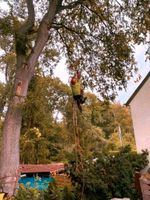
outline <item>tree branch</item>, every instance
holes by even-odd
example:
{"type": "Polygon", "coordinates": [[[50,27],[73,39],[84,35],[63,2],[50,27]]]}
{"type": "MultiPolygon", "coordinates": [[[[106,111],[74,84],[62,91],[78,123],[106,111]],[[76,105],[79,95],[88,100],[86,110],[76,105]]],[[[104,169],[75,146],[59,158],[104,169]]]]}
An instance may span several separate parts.
{"type": "Polygon", "coordinates": [[[78,32],[78,31],[64,25],[65,24],[59,23],[60,24],[56,23],[53,23],[52,29],[53,28],[55,28],[57,30],[63,28],[64,28],[69,31],[75,33],[79,35],[80,34],[82,34],[78,32]]]}
{"type": "MultiPolygon", "coordinates": [[[[54,25],[53,28],[55,28],[60,35],[60,32],[58,30],[62,28],[63,30],[63,28],[72,33],[73,35],[73,33],[77,35],[81,40],[83,43],[84,44],[83,38],[85,38],[81,36],[84,35],[80,32],[69,27],[68,27],[61,23],[62,24],[55,24],[59,26],[54,27],[54,25]]],[[[62,37],[61,36],[61,38],[62,38],[62,37]]]]}
{"type": "Polygon", "coordinates": [[[60,38],[64,44],[66,48],[68,54],[68,58],[70,56],[70,52],[69,47],[65,41],[63,37],[59,31],[57,29],[58,35],[59,33],[60,38]]]}
{"type": "MultiPolygon", "coordinates": [[[[59,1],[57,0],[51,0],[50,2],[49,0],[49,5],[47,13],[44,16],[41,22],[38,30],[37,37],[35,43],[35,45],[32,52],[29,57],[28,61],[28,65],[32,68],[30,69],[34,71],[34,67],[40,54],[42,51],[45,45],[48,40],[49,36],[49,30],[54,19],[57,11],[57,6],[59,1]]],[[[29,1],[31,0],[27,0],[29,1]]]]}
{"type": "Polygon", "coordinates": [[[28,12],[28,19],[27,20],[20,29],[21,30],[19,30],[21,34],[24,34],[31,30],[33,27],[35,19],[35,13],[34,9],[33,0],[26,0],[28,12]]]}
{"type": "Polygon", "coordinates": [[[115,0],[116,2],[120,7],[121,8],[123,9],[124,8],[118,0],[115,0]]]}
{"type": "MultiPolygon", "coordinates": [[[[62,12],[60,11],[67,9],[72,9],[83,3],[85,0],[76,0],[78,1],[74,1],[69,4],[64,6],[62,4],[58,10],[58,12],[62,12]]],[[[61,2],[62,2],[62,1],[61,0],[61,2]]]]}
{"type": "MultiPolygon", "coordinates": [[[[111,34],[113,34],[112,30],[110,28],[104,21],[104,15],[102,13],[98,13],[90,8],[88,6],[84,5],[89,11],[93,13],[100,18],[104,26],[109,30],[111,34]]],[[[116,28],[116,27],[115,26],[115,28],[116,28]]]]}

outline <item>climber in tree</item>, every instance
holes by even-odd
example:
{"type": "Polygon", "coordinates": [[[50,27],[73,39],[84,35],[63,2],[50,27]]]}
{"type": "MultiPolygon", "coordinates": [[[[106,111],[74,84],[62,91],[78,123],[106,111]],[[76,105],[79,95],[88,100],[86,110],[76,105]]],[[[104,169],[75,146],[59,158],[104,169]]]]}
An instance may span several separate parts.
{"type": "Polygon", "coordinates": [[[82,105],[85,101],[87,97],[84,97],[83,94],[83,88],[81,86],[81,79],[80,81],[81,75],[78,70],[77,71],[71,79],[70,83],[71,87],[74,100],[75,100],[80,111],[82,114],[82,108],[81,103],[82,105]]]}

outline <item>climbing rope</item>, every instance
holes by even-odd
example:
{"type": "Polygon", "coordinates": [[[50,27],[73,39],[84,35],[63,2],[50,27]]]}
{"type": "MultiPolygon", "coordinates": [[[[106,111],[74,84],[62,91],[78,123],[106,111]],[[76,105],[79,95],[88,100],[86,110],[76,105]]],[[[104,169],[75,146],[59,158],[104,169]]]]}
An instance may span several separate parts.
{"type": "Polygon", "coordinates": [[[75,139],[75,146],[76,162],[76,166],[77,168],[80,163],[82,156],[83,158],[82,152],[82,148],[80,144],[80,137],[78,123],[78,119],[77,114],[78,116],[78,110],[77,105],[75,99],[73,102],[73,127],[75,139]]]}
{"type": "MultiPolygon", "coordinates": [[[[75,166],[75,168],[76,172],[80,172],[80,171],[84,172],[83,159],[83,150],[80,144],[80,132],[78,124],[78,110],[77,105],[75,100],[73,100],[73,106],[72,104],[73,110],[73,127],[75,139],[75,154],[76,158],[75,163],[76,161],[75,166]]],[[[84,185],[85,187],[84,180],[84,173],[82,173],[83,179],[82,189],[81,200],[82,200],[84,193],[84,185]]]]}

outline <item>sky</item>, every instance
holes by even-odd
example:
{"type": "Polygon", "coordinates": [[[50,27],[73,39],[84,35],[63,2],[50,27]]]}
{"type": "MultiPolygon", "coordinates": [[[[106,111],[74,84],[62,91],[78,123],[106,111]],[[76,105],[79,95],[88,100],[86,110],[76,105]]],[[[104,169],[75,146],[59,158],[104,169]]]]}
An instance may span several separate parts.
{"type": "MultiPolygon", "coordinates": [[[[144,54],[145,50],[146,52],[146,47],[141,45],[139,46],[135,46],[135,58],[137,62],[137,65],[139,69],[139,73],[141,76],[141,80],[138,82],[134,81],[136,80],[136,76],[131,79],[128,83],[126,90],[122,90],[122,91],[118,93],[118,98],[117,96],[116,101],[122,103],[120,104],[125,104],[129,98],[133,93],[138,86],[142,81],[150,70],[150,61],[145,62],[146,58],[144,54]]],[[[54,71],[54,75],[55,77],[59,77],[63,83],[69,84],[69,76],[66,65],[65,64],[65,59],[62,59],[59,63],[58,65],[54,71]]],[[[0,6],[7,9],[6,2],[3,1],[5,0],[0,0],[0,6]]],[[[0,80],[3,81],[5,80],[4,74],[0,73],[0,80]]]]}
{"type": "MultiPolygon", "coordinates": [[[[146,58],[144,54],[146,50],[146,47],[142,45],[136,45],[135,48],[135,59],[137,63],[137,66],[139,70],[137,74],[128,82],[126,90],[121,90],[123,91],[118,92],[118,97],[116,98],[116,102],[120,102],[121,104],[125,104],[129,98],[131,96],[138,86],[142,81],[150,70],[150,61],[147,61],[146,63],[146,58]],[[140,82],[139,80],[137,83],[136,79],[138,74],[142,75],[141,76],[140,82]]],[[[69,75],[67,69],[65,65],[65,59],[62,59],[60,63],[58,65],[54,72],[55,77],[59,77],[63,83],[69,84],[69,75]]]]}
{"type": "Polygon", "coordinates": [[[137,76],[136,74],[135,77],[134,77],[128,82],[126,90],[121,90],[123,91],[119,92],[119,96],[118,96],[117,100],[123,104],[125,104],[129,98],[131,96],[138,86],[143,80],[147,74],[150,70],[150,60],[147,60],[146,62],[145,50],[146,52],[146,47],[142,45],[138,45],[140,46],[135,46],[135,61],[136,59],[138,70],[139,68],[138,74],[142,75],[141,76],[141,80],[137,82],[136,80],[137,76]]]}
{"type": "Polygon", "coordinates": [[[137,82],[136,83],[136,79],[137,75],[134,76],[136,77],[134,77],[128,82],[126,90],[124,90],[120,92],[119,91],[118,101],[124,104],[125,103],[126,103],[129,98],[133,93],[139,85],[143,80],[150,70],[150,60],[147,60],[146,62],[146,56],[144,54],[146,50],[146,47],[142,45],[138,45],[140,46],[135,46],[135,61],[136,59],[138,70],[139,68],[138,74],[142,75],[141,76],[141,80],[137,82]]]}

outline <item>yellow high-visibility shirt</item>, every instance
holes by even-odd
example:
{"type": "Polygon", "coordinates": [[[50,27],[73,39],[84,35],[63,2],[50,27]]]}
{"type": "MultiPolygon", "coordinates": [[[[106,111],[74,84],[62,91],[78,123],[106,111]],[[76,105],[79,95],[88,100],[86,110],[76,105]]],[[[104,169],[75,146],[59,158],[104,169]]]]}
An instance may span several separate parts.
{"type": "Polygon", "coordinates": [[[71,87],[73,96],[80,95],[81,93],[81,84],[79,79],[73,86],[71,83],[71,87]]]}
{"type": "Polygon", "coordinates": [[[4,194],[5,193],[0,193],[0,200],[3,200],[4,194]]]}

